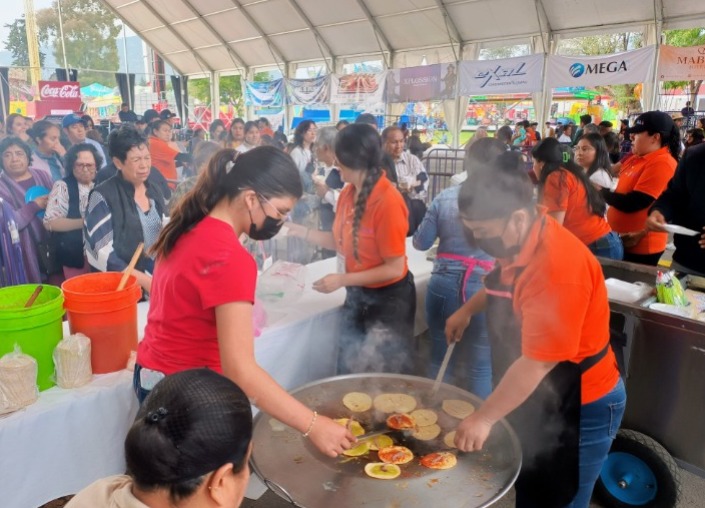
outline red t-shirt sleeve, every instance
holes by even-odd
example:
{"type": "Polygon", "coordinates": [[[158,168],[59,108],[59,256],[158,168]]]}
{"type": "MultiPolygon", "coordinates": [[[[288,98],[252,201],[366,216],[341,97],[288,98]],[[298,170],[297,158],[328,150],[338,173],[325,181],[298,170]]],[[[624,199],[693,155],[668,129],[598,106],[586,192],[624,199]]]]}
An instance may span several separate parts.
{"type": "Polygon", "coordinates": [[[571,284],[555,285],[555,281],[553,287],[541,289],[529,295],[521,296],[520,309],[522,321],[522,354],[529,358],[539,361],[555,362],[573,359],[578,355],[583,325],[590,300],[590,292],[586,286],[571,284]]]}
{"type": "Polygon", "coordinates": [[[228,303],[246,301],[254,304],[257,272],[255,261],[242,246],[236,245],[234,249],[223,252],[222,256],[214,257],[207,266],[201,267],[197,284],[203,309],[213,308],[228,303]]]}
{"type": "Polygon", "coordinates": [[[395,189],[391,189],[384,197],[384,206],[377,206],[376,208],[374,229],[380,257],[384,259],[406,256],[406,236],[408,232],[408,211],[402,197],[395,189]]]}
{"type": "Polygon", "coordinates": [[[566,211],[568,207],[569,190],[567,179],[561,170],[556,170],[547,177],[544,187],[543,192],[542,204],[546,207],[548,212],[566,211]]]}

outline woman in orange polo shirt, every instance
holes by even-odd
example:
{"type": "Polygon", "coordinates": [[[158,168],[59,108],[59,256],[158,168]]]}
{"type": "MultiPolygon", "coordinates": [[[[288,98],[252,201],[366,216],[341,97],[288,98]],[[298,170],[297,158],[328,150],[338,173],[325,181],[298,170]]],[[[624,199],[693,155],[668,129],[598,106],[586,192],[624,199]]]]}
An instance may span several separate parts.
{"type": "Polygon", "coordinates": [[[158,120],[149,124],[149,149],[152,161],[152,165],[162,174],[169,184],[169,188],[175,190],[178,177],[176,166],[176,157],[181,153],[171,141],[172,133],[172,128],[168,121],[164,120],[158,120]]]}
{"type": "Polygon", "coordinates": [[[454,444],[462,451],[481,450],[494,424],[504,416],[512,423],[522,445],[522,469],[515,485],[517,507],[588,508],[593,488],[620,424],[625,409],[626,395],[610,345],[609,323],[610,311],[601,266],[584,244],[533,203],[533,187],[518,154],[504,153],[487,166],[471,174],[461,189],[459,197],[460,217],[467,232],[481,249],[497,259],[498,267],[485,278],[485,288],[478,292],[446,321],[446,334],[448,342],[460,340],[473,315],[485,311],[490,337],[495,388],[482,405],[458,426],[454,444]]]}
{"type": "Polygon", "coordinates": [[[313,283],[314,289],[323,293],[330,293],[342,287],[346,288],[338,367],[340,373],[361,372],[409,372],[412,364],[410,352],[416,305],[416,293],[412,274],[408,269],[406,255],[406,236],[408,229],[408,212],[403,197],[381,170],[382,148],[380,136],[372,126],[365,124],[353,124],[340,131],[336,136],[335,151],[341,178],[346,184],[339,197],[332,232],[310,229],[294,224],[288,225],[290,233],[303,238],[324,248],[338,251],[338,273],[328,275],[313,283]]]}
{"type": "Polygon", "coordinates": [[[599,193],[589,181],[584,171],[572,160],[570,152],[563,148],[555,138],[547,138],[532,149],[533,169],[539,183],[539,203],[546,207],[549,214],[584,243],[597,256],[620,260],[623,256],[622,244],[618,235],[612,231],[605,217],[606,205],[599,193]]]}
{"type": "Polygon", "coordinates": [[[622,236],[625,252],[624,261],[656,266],[666,247],[668,232],[647,231],[646,224],[649,208],[666,188],[668,183],[675,173],[680,150],[680,134],[672,119],[668,114],[658,111],[651,111],[642,114],[637,118],[633,127],[627,130],[632,142],[633,156],[625,159],[622,163],[618,184],[614,192],[602,188],[602,194],[609,207],[607,217],[612,229],[622,236]]]}

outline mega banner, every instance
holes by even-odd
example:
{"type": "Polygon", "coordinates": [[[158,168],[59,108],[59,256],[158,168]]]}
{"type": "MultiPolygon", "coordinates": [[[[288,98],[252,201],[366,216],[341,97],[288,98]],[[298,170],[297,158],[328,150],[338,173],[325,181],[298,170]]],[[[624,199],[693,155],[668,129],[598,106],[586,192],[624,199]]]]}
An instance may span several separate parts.
{"type": "Polygon", "coordinates": [[[404,68],[391,70],[387,79],[387,102],[392,103],[452,99],[456,97],[457,79],[456,65],[452,63],[447,64],[438,64],[404,68]]]}
{"type": "Polygon", "coordinates": [[[330,103],[337,104],[352,104],[365,103],[372,104],[384,102],[384,94],[387,77],[387,71],[379,73],[360,73],[341,75],[330,75],[330,103]]]}
{"type": "Polygon", "coordinates": [[[324,104],[328,103],[329,89],[329,82],[328,76],[309,79],[286,79],[287,103],[294,105],[309,105],[324,104]]]}
{"type": "Polygon", "coordinates": [[[284,79],[262,82],[245,82],[245,101],[247,106],[264,107],[283,107],[284,103],[284,79]]]}
{"type": "Polygon", "coordinates": [[[459,65],[459,96],[465,96],[526,93],[540,92],[542,88],[542,82],[544,55],[540,54],[494,60],[472,61],[462,61],[459,65]]]}
{"type": "Polygon", "coordinates": [[[642,83],[647,81],[654,64],[655,46],[649,46],[640,49],[608,55],[590,57],[586,56],[564,56],[552,55],[548,56],[547,75],[547,84],[549,88],[553,88],[567,86],[571,87],[582,86],[589,87],[614,84],[642,83]]]}
{"type": "Polygon", "coordinates": [[[702,79],[705,74],[705,46],[678,47],[663,45],[660,48],[659,60],[657,74],[660,81],[686,81],[702,79]]]}

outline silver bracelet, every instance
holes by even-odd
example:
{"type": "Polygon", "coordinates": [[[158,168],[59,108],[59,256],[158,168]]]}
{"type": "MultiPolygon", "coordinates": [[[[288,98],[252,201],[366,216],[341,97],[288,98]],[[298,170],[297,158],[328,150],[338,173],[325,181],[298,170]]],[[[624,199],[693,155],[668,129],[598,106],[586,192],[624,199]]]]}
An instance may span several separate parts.
{"type": "Polygon", "coordinates": [[[307,438],[310,434],[316,421],[318,414],[316,411],[313,411],[313,415],[310,423],[305,433],[304,432],[302,437],[307,438]]]}

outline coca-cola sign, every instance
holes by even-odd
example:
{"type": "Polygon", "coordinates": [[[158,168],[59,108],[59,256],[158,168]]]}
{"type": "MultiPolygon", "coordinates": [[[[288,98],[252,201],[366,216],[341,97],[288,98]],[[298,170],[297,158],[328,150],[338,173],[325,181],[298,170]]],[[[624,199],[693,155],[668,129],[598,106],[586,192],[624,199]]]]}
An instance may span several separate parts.
{"type": "Polygon", "coordinates": [[[46,81],[39,81],[40,99],[43,100],[80,100],[80,84],[76,82],[46,81]]]}

